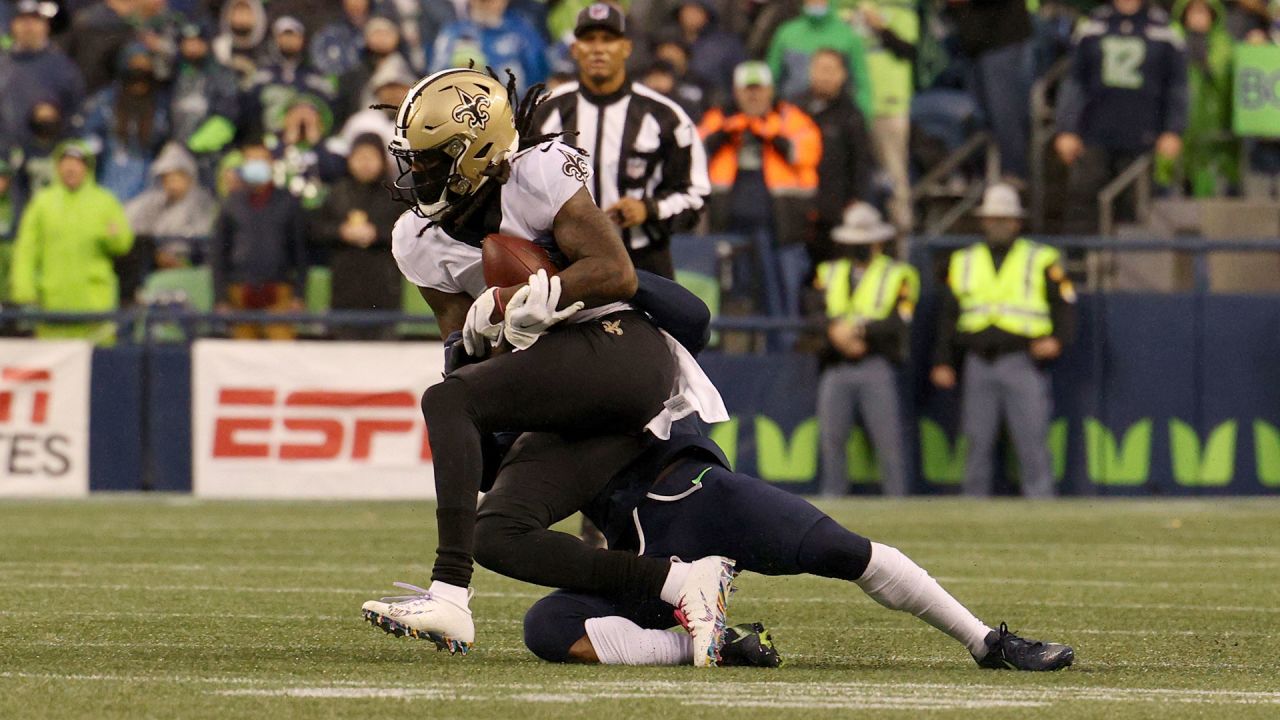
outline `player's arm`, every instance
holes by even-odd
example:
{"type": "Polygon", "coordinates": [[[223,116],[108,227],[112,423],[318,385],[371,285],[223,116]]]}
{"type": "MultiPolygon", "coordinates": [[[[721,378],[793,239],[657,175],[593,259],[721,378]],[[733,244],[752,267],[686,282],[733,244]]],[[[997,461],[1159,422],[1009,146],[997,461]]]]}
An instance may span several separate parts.
{"type": "Polygon", "coordinates": [[[450,293],[424,287],[418,286],[419,292],[431,308],[436,319],[442,336],[447,337],[451,334],[462,330],[467,314],[473,300],[469,295],[462,293],[450,293]]]}
{"type": "MultiPolygon", "coordinates": [[[[594,203],[586,188],[582,186],[558,211],[552,224],[557,245],[571,264],[558,274],[563,292],[557,307],[564,308],[578,301],[583,301],[588,308],[631,299],[637,288],[636,273],[616,228],[604,213],[594,203]]],[[[502,289],[502,301],[504,306],[519,288],[514,287],[502,289]]]]}

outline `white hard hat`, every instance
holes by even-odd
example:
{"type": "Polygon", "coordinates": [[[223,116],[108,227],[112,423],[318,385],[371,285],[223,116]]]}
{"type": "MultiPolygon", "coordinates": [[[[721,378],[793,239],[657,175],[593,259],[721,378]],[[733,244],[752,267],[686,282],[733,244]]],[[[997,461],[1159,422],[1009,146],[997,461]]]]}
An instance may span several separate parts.
{"type": "Polygon", "coordinates": [[[883,242],[894,238],[898,232],[892,224],[886,222],[878,211],[872,206],[864,202],[858,202],[845,209],[841,224],[832,230],[831,237],[838,245],[859,245],[883,242]]]}
{"type": "Polygon", "coordinates": [[[1025,217],[1018,193],[1011,185],[1004,183],[997,183],[987,187],[984,193],[982,204],[975,213],[976,217],[995,218],[1021,218],[1025,217]]]}

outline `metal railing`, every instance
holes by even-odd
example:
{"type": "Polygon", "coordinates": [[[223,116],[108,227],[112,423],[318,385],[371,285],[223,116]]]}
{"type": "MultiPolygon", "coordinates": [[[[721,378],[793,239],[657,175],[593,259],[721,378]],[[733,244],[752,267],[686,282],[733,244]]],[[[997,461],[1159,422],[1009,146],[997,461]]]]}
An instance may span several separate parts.
{"type": "MultiPolygon", "coordinates": [[[[26,308],[0,308],[0,324],[11,327],[18,325],[29,327],[37,323],[115,323],[121,341],[127,343],[138,337],[146,344],[158,343],[152,330],[160,326],[179,326],[188,338],[224,334],[234,325],[241,323],[311,325],[329,329],[336,327],[387,327],[428,323],[432,318],[403,312],[335,310],[322,313],[300,312],[280,313],[261,311],[204,312],[176,306],[141,306],[109,312],[87,313],[49,312],[26,308]]],[[[1063,249],[1125,253],[1176,252],[1192,255],[1192,292],[1200,295],[1211,291],[1209,256],[1219,252],[1280,253],[1280,238],[1217,240],[1181,237],[1165,239],[1121,239],[1099,236],[1035,237],[1040,242],[1063,249]]],[[[823,320],[784,314],[768,316],[719,316],[712,321],[713,330],[755,333],[798,332],[821,329],[823,320]]],[[[920,239],[912,245],[920,254],[914,258],[919,266],[927,269],[933,255],[958,249],[981,240],[979,236],[946,236],[920,239]]],[[[428,332],[411,337],[439,337],[428,332]]]]}
{"type": "Polygon", "coordinates": [[[1045,224],[1046,164],[1049,149],[1056,134],[1056,126],[1053,108],[1049,101],[1049,96],[1069,71],[1071,60],[1069,56],[1059,60],[1042,76],[1036,80],[1032,87],[1030,112],[1031,132],[1029,154],[1030,173],[1029,180],[1029,226],[1036,232],[1043,232],[1045,224]]]}
{"type": "Polygon", "coordinates": [[[1153,157],[1150,152],[1138,157],[1110,182],[1097,193],[1099,220],[1099,233],[1104,236],[1112,236],[1115,232],[1115,203],[1119,196],[1131,188],[1135,190],[1135,214],[1137,222],[1146,223],[1150,218],[1151,210],[1153,157]]]}
{"type": "MultiPolygon", "coordinates": [[[[985,185],[997,182],[1000,177],[1000,159],[998,147],[990,133],[980,132],[968,138],[965,143],[951,153],[941,162],[932,168],[911,188],[910,197],[913,205],[921,200],[942,197],[956,198],[955,192],[948,187],[950,180],[954,173],[981,153],[985,156],[984,175],[985,185]]],[[[922,229],[923,237],[940,237],[981,202],[984,183],[969,183],[953,205],[922,229]]]]}

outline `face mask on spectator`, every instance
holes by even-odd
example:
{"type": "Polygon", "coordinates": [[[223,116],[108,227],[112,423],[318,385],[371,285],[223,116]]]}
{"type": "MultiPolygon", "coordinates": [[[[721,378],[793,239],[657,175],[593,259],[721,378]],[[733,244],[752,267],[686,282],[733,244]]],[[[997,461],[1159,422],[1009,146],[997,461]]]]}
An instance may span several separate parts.
{"type": "Polygon", "coordinates": [[[153,77],[150,71],[142,69],[128,69],[123,75],[123,81],[125,85],[145,85],[149,86],[153,81],[153,77]]]}
{"type": "Polygon", "coordinates": [[[245,183],[254,186],[262,186],[267,184],[271,178],[271,167],[269,163],[263,160],[248,160],[241,167],[239,171],[241,177],[245,183]]]}
{"type": "Polygon", "coordinates": [[[32,133],[36,136],[42,138],[54,138],[59,135],[61,128],[61,122],[57,120],[32,120],[30,126],[32,133]]]}

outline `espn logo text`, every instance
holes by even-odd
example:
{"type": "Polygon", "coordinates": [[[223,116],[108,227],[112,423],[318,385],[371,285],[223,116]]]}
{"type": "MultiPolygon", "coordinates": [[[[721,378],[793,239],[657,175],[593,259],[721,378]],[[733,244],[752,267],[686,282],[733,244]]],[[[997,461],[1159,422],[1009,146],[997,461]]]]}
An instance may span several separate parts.
{"type": "Polygon", "coordinates": [[[420,414],[417,396],[409,391],[376,392],[364,391],[304,390],[281,392],[271,388],[224,387],[218,390],[217,416],[213,428],[212,457],[216,459],[271,459],[283,461],[369,461],[390,456],[406,460],[406,454],[419,461],[431,462],[431,454],[425,424],[420,414]]]}
{"type": "Polygon", "coordinates": [[[54,385],[52,371],[44,368],[0,367],[0,470],[11,476],[33,476],[39,474],[54,477],[66,475],[71,469],[70,451],[71,439],[65,434],[51,430],[49,417],[54,385]]]}

